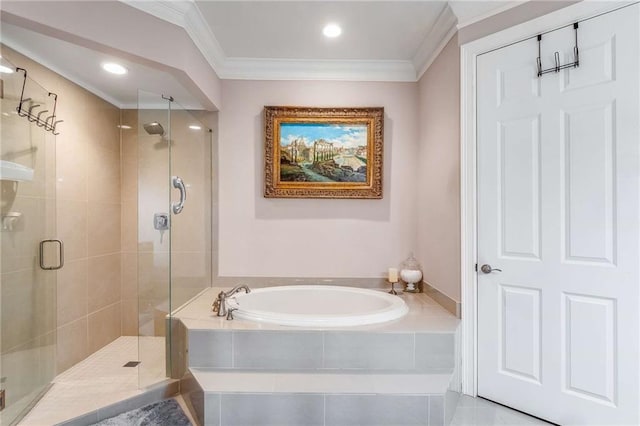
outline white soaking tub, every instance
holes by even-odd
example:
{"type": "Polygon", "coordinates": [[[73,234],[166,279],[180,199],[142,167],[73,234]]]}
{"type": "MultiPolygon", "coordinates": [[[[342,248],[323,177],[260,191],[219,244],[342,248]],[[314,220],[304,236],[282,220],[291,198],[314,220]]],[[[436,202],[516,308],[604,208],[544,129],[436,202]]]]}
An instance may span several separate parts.
{"type": "Polygon", "coordinates": [[[301,285],[297,286],[280,286],[254,289],[248,294],[238,293],[227,299],[227,308],[238,309],[232,313],[235,317],[255,321],[289,326],[330,327],[352,326],[383,323],[403,317],[410,310],[401,298],[382,291],[349,287],[318,285],[301,285]]]}

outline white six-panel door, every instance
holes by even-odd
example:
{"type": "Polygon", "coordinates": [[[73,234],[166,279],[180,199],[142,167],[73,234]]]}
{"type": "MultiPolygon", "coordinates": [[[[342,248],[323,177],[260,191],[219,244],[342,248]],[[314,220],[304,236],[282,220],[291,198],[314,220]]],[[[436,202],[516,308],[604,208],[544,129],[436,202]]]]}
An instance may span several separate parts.
{"type": "MultiPolygon", "coordinates": [[[[637,4],[579,23],[580,67],[536,77],[537,39],[526,40],[477,57],[478,197],[478,263],[503,270],[489,273],[478,272],[478,395],[563,425],[640,424],[639,408],[640,354],[639,347],[640,273],[639,180],[640,8],[637,4]]],[[[543,68],[553,67],[553,51],[559,51],[562,63],[573,61],[574,31],[572,26],[542,35],[543,68]]]]}

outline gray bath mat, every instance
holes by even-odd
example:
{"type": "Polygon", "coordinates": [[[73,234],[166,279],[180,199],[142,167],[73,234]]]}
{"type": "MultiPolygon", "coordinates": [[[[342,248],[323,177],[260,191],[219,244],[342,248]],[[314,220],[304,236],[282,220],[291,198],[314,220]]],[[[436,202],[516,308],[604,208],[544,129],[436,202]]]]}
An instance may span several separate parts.
{"type": "Polygon", "coordinates": [[[192,424],[186,416],[179,404],[173,399],[169,399],[147,405],[141,408],[123,413],[117,416],[99,422],[94,425],[103,426],[192,426],[192,424]]]}

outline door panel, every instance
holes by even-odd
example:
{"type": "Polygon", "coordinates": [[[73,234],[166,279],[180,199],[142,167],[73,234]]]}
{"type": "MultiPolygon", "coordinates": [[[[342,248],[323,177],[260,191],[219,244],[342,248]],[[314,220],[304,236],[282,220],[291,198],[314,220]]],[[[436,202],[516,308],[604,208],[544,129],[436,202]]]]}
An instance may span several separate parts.
{"type": "Polygon", "coordinates": [[[615,148],[614,140],[615,100],[601,105],[590,105],[585,107],[561,111],[562,117],[561,128],[564,161],[561,167],[563,195],[562,201],[564,235],[565,261],[593,262],[614,264],[615,230],[615,207],[614,202],[615,148]]]}
{"type": "MultiPolygon", "coordinates": [[[[478,262],[503,270],[478,274],[478,395],[561,424],[639,424],[638,308],[640,299],[639,198],[639,64],[640,8],[637,4],[579,23],[580,66],[536,77],[537,39],[526,40],[480,56],[477,63],[478,135],[478,262]]],[[[573,61],[574,31],[571,26],[542,35],[542,68],[549,68],[558,49],[563,63],[573,61]]]]}
{"type": "Polygon", "coordinates": [[[540,114],[501,122],[500,127],[499,139],[500,160],[499,166],[501,192],[500,197],[501,210],[499,231],[502,235],[499,239],[501,257],[538,259],[540,251],[540,134],[540,114]]]}
{"type": "Polygon", "coordinates": [[[502,332],[500,345],[501,359],[501,369],[503,373],[513,375],[520,379],[529,380],[539,385],[541,376],[541,355],[540,328],[541,312],[540,289],[501,285],[500,289],[501,297],[501,324],[502,332]]]}
{"type": "Polygon", "coordinates": [[[605,298],[568,294],[564,294],[562,330],[563,342],[562,349],[563,389],[579,398],[592,399],[615,406],[616,385],[615,374],[617,367],[616,345],[613,338],[617,333],[615,326],[616,311],[614,300],[605,298]],[[589,356],[583,355],[589,352],[589,356]]]}

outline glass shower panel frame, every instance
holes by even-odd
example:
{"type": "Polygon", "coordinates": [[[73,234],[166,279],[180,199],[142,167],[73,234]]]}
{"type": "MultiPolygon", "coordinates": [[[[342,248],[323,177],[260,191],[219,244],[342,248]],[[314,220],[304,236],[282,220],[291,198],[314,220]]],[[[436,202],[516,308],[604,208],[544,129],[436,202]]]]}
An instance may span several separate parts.
{"type": "Polygon", "coordinates": [[[212,274],[212,235],[211,231],[212,193],[212,131],[195,116],[206,113],[186,109],[176,102],[160,95],[140,91],[138,110],[138,287],[139,311],[139,386],[147,387],[167,377],[179,378],[183,374],[173,349],[179,347],[180,334],[175,332],[171,319],[173,312],[210,285],[212,274]],[[184,184],[186,198],[182,209],[174,209],[181,199],[180,183],[184,184]]]}
{"type": "MultiPolygon", "coordinates": [[[[171,175],[178,177],[184,182],[187,198],[181,213],[172,215],[171,228],[171,265],[170,269],[171,287],[171,312],[175,311],[206,288],[211,287],[212,267],[211,257],[212,243],[211,215],[212,187],[212,131],[199,119],[207,112],[189,110],[174,101],[171,107],[171,175]]],[[[178,191],[174,190],[173,203],[178,201],[178,191]]]]}
{"type": "MultiPolygon", "coordinates": [[[[49,387],[56,374],[57,276],[56,271],[40,269],[40,242],[46,239],[56,239],[56,176],[55,171],[56,137],[17,113],[24,77],[21,72],[0,75],[0,157],[1,162],[0,197],[0,389],[4,391],[5,407],[0,413],[0,425],[16,424],[49,387]],[[9,168],[15,168],[24,167],[19,174],[9,173],[9,168]]],[[[26,109],[33,108],[33,112],[52,110],[52,98],[47,91],[30,78],[26,78],[24,94],[32,99],[22,104],[26,109]]],[[[3,58],[3,65],[15,68],[3,58]]],[[[45,251],[46,257],[58,255],[45,251]]]]}
{"type": "Polygon", "coordinates": [[[138,158],[138,193],[138,250],[137,254],[138,288],[138,367],[139,388],[145,388],[167,378],[167,366],[171,363],[166,357],[167,352],[165,347],[167,340],[166,318],[170,311],[170,266],[171,236],[169,231],[170,223],[170,203],[171,191],[169,186],[171,145],[170,126],[170,101],[154,93],[138,91],[138,158]]]}

